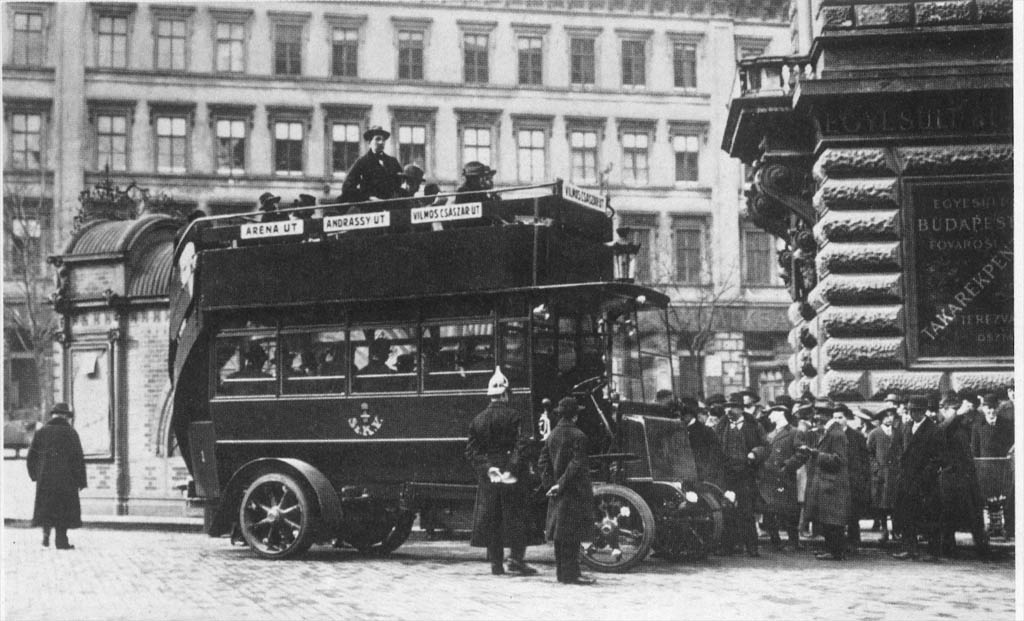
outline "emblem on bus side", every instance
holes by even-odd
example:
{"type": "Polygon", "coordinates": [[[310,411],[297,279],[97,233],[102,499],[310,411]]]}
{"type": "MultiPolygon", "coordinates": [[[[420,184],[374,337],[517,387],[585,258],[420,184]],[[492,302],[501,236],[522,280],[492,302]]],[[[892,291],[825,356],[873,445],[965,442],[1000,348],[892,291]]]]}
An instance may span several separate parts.
{"type": "Polygon", "coordinates": [[[360,406],[361,412],[357,415],[348,418],[348,422],[353,431],[358,435],[366,437],[372,436],[381,428],[383,421],[380,416],[369,412],[369,407],[367,403],[363,402],[360,406]]]}

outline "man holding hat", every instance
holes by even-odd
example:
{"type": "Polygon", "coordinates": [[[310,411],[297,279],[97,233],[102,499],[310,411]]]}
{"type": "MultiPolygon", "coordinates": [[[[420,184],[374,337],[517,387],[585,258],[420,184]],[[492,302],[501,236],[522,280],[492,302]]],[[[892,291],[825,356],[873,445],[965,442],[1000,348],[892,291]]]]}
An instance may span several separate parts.
{"type": "Polygon", "coordinates": [[[905,430],[906,442],[900,458],[900,470],[896,486],[896,500],[893,513],[894,527],[901,531],[905,549],[893,556],[902,560],[918,557],[917,537],[919,533],[925,534],[928,542],[928,555],[934,559],[940,553],[940,524],[942,509],[939,487],[939,471],[948,465],[944,449],[944,439],[936,423],[926,416],[929,400],[924,396],[913,396],[907,401],[911,423],[905,430]]]}
{"type": "Polygon", "coordinates": [[[528,435],[523,426],[523,416],[509,405],[508,380],[497,366],[486,391],[491,403],[471,421],[465,454],[477,471],[478,484],[473,527],[470,545],[476,547],[486,547],[493,575],[507,573],[503,564],[505,547],[510,547],[511,557],[506,570],[521,575],[537,574],[536,570],[524,562],[529,530],[529,488],[518,480],[525,474],[521,460],[523,452],[528,448],[528,435]]]}
{"type": "Polygon", "coordinates": [[[51,529],[56,529],[55,548],[62,550],[74,549],[68,540],[67,529],[82,527],[79,491],[87,486],[86,471],[82,448],[78,435],[70,424],[74,414],[66,403],[56,403],[51,411],[52,419],[36,432],[27,455],[27,465],[29,476],[37,485],[32,524],[43,528],[42,546],[49,546],[51,529]]]}
{"type": "Polygon", "coordinates": [[[971,533],[976,551],[982,556],[987,555],[989,542],[984,525],[984,502],[979,485],[978,477],[970,447],[971,429],[967,420],[958,411],[962,402],[954,392],[941,399],[938,425],[945,439],[945,446],[949,466],[940,472],[940,490],[943,505],[941,550],[944,555],[952,557],[956,554],[955,532],[965,531],[971,533]]]}
{"type": "Polygon", "coordinates": [[[755,448],[765,446],[765,435],[763,429],[753,418],[743,414],[744,403],[741,395],[733,393],[724,405],[727,418],[721,421],[716,430],[725,457],[724,478],[726,490],[734,492],[736,506],[726,523],[726,531],[723,541],[725,551],[730,554],[737,544],[743,544],[749,557],[759,557],[754,511],[758,492],[755,476],[759,462],[755,448]]]}
{"type": "Polygon", "coordinates": [[[579,566],[579,552],[582,539],[593,526],[592,514],[594,500],[588,465],[588,437],[574,424],[581,409],[574,398],[570,396],[560,400],[555,410],[558,422],[546,441],[541,454],[539,463],[544,487],[548,487],[547,537],[555,542],[556,573],[558,582],[567,584],[588,585],[594,583],[594,579],[581,574],[579,566]]]}
{"type": "Polygon", "coordinates": [[[897,415],[896,407],[887,405],[873,415],[879,425],[869,433],[866,441],[871,473],[871,508],[874,519],[881,529],[881,543],[887,543],[890,537],[888,523],[894,500],[894,489],[897,467],[891,456],[894,451],[894,434],[893,423],[897,415]]]}
{"type": "Polygon", "coordinates": [[[754,448],[755,453],[763,450],[766,455],[757,478],[764,521],[772,545],[781,546],[779,528],[786,530],[789,546],[795,551],[800,549],[798,530],[799,513],[797,471],[803,464],[803,459],[796,454],[796,447],[805,444],[804,435],[792,426],[793,419],[788,407],[783,403],[776,402],[768,409],[767,416],[774,429],[767,434],[765,447],[754,448]]]}
{"type": "Polygon", "coordinates": [[[375,199],[383,200],[395,198],[398,194],[403,169],[398,160],[384,153],[385,145],[391,134],[380,126],[376,125],[366,130],[363,137],[369,146],[368,152],[356,160],[346,175],[342,188],[341,202],[359,202],[375,199]]]}

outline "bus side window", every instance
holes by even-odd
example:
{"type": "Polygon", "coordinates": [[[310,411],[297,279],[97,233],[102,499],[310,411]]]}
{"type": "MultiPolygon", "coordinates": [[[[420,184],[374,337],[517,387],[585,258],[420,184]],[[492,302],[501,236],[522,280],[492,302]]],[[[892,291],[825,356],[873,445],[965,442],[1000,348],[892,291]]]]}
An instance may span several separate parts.
{"type": "Polygon", "coordinates": [[[494,371],[493,326],[491,322],[469,322],[455,324],[424,327],[425,390],[476,390],[486,388],[487,381],[494,371]]]}
{"type": "Polygon", "coordinates": [[[218,381],[216,395],[221,396],[272,395],[276,393],[277,366],[276,361],[276,343],[273,335],[247,335],[219,336],[216,341],[216,352],[218,368],[218,381]]]}
{"type": "Polygon", "coordinates": [[[525,321],[507,321],[500,324],[500,336],[501,358],[499,362],[503,372],[509,380],[511,387],[525,387],[529,385],[528,367],[526,356],[526,339],[527,329],[525,321]]]}
{"type": "Polygon", "coordinates": [[[282,335],[282,346],[284,357],[284,394],[346,394],[346,343],[344,330],[316,330],[302,333],[289,333],[282,335]]]}
{"type": "Polygon", "coordinates": [[[417,387],[417,369],[418,349],[416,337],[416,330],[413,326],[371,329],[353,329],[350,335],[353,364],[353,392],[394,392],[415,391],[417,387]]]}

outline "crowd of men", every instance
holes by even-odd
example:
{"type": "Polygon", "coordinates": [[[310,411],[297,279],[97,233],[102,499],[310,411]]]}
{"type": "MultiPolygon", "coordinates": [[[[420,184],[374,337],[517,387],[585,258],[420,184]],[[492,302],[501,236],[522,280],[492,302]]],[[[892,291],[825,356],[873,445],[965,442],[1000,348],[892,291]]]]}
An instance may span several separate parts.
{"type": "Polygon", "coordinates": [[[955,533],[970,532],[978,555],[989,554],[989,536],[1013,534],[1012,466],[1014,389],[1011,385],[1003,398],[993,393],[981,395],[967,390],[940,395],[887,395],[884,406],[872,413],[808,395],[797,402],[785,395],[763,407],[754,391],[712,396],[702,403],[692,398],[673,399],[670,391],[659,392],[658,401],[686,423],[700,478],[713,482],[735,495],[734,510],[729,513],[722,553],[731,554],[742,548],[749,556],[758,556],[758,524],[773,546],[802,550],[801,538],[823,535],[826,548],[815,556],[823,560],[841,560],[854,551],[861,539],[860,520],[872,518],[884,544],[893,544],[895,558],[930,560],[956,554],[955,533]],[[921,539],[927,544],[922,554],[921,539]]]}

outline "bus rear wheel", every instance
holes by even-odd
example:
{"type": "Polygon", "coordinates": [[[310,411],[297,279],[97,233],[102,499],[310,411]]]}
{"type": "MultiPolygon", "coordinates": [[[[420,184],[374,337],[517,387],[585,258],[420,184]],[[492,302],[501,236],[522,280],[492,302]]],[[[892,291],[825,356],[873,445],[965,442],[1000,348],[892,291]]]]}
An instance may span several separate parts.
{"type": "Polygon", "coordinates": [[[239,512],[239,524],[243,538],[257,556],[268,559],[284,559],[298,555],[309,549],[315,537],[316,519],[310,497],[305,487],[292,475],[280,472],[274,472],[259,476],[245,490],[239,512]]]}

